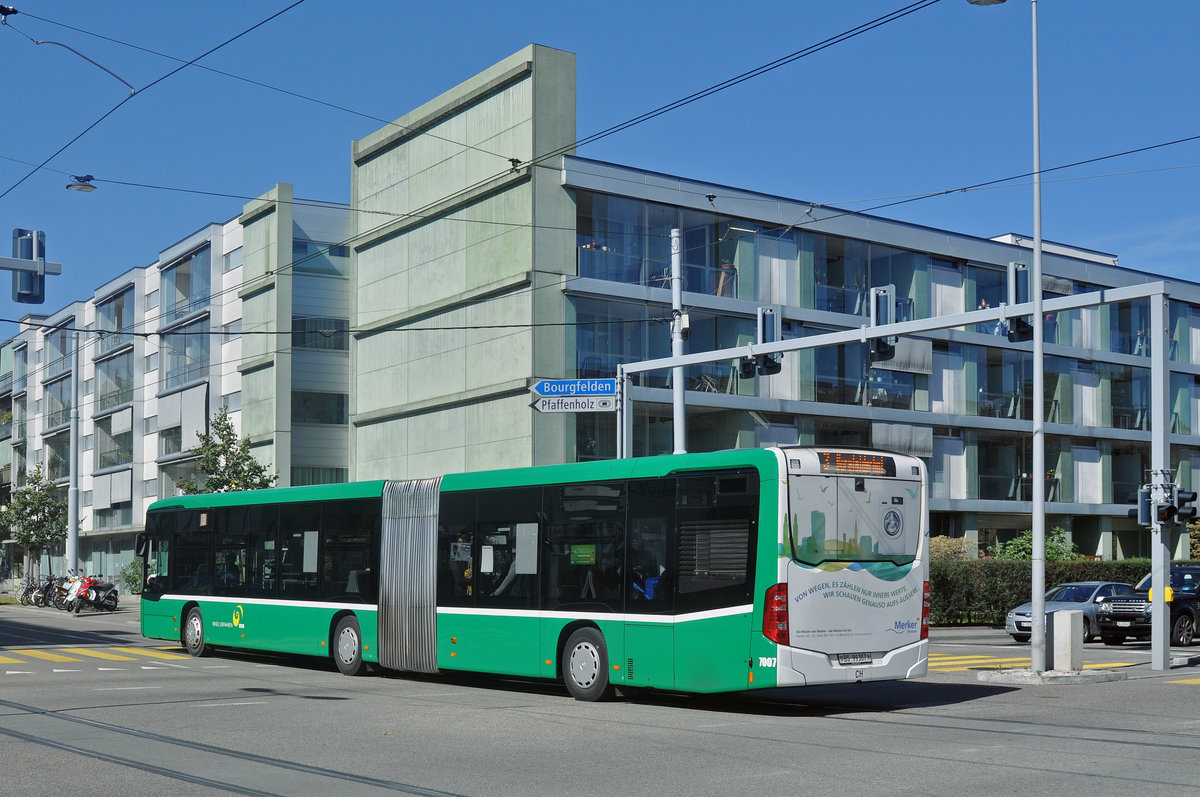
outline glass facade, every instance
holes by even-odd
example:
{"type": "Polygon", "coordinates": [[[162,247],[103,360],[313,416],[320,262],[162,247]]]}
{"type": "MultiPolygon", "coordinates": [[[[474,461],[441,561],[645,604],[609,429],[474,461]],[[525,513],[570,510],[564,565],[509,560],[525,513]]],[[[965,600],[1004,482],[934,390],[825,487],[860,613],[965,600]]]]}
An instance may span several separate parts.
{"type": "Polygon", "coordinates": [[[161,306],[163,323],[168,323],[185,317],[206,308],[209,304],[211,276],[211,257],[210,248],[206,246],[162,272],[161,306]]]}
{"type": "Polygon", "coordinates": [[[97,343],[98,352],[103,354],[120,348],[132,342],[132,331],[134,315],[134,296],[133,287],[126,290],[96,306],[96,329],[100,334],[97,343]]]}
{"type": "Polygon", "coordinates": [[[95,392],[96,410],[103,411],[133,401],[134,393],[133,368],[133,351],[123,353],[95,363],[95,392]]]}
{"type": "MultiPolygon", "coordinates": [[[[873,363],[868,344],[856,342],[788,353],[778,375],[739,379],[736,361],[687,369],[689,451],[786,443],[903,446],[929,463],[933,499],[1013,503],[1007,521],[1028,528],[1028,503],[1037,490],[1052,504],[1118,505],[1145,480],[1150,464],[1150,302],[1149,298],[1047,313],[1041,321],[1046,343],[1043,408],[1032,403],[1033,360],[1030,343],[1010,343],[1007,324],[992,322],[928,334],[899,349],[891,360],[873,363]],[[1046,474],[1033,474],[1028,426],[1037,410],[1046,424],[1046,474]],[[729,400],[708,393],[744,398],[746,410],[722,409],[729,400]],[[794,402],[815,402],[827,408],[814,413],[794,402]]],[[[576,192],[578,276],[664,290],[642,302],[604,297],[604,289],[583,289],[569,299],[576,325],[568,341],[577,377],[613,377],[617,364],[669,357],[670,230],[682,230],[684,290],[715,298],[683,298],[692,325],[686,352],[734,348],[753,341],[755,306],[772,306],[782,310],[784,339],[855,328],[866,322],[871,288],[892,286],[896,321],[943,316],[996,307],[1009,301],[1009,270],[1001,265],[962,261],[878,243],[581,190],[576,192]],[[723,304],[717,297],[746,300],[744,304],[723,304]]],[[[669,453],[673,448],[670,400],[635,404],[633,444],[637,455],[669,453]]],[[[1200,436],[1200,374],[1175,372],[1168,388],[1171,433],[1200,436]]],[[[1169,304],[1169,360],[1200,365],[1200,309],[1174,300],[1169,304]]],[[[615,418],[599,413],[575,417],[575,459],[614,457],[615,418]]],[[[1094,292],[1104,286],[1047,274],[1042,286],[1045,299],[1094,292]]],[[[1178,484],[1200,483],[1200,451],[1177,446],[1178,484]]],[[[1115,511],[1112,518],[1062,518],[1084,538],[1124,524],[1115,511]]],[[[635,375],[640,387],[670,388],[669,372],[635,375]]],[[[976,524],[984,540],[987,526],[970,514],[939,522],[940,529],[976,524]]],[[[1028,272],[1017,269],[1017,301],[1028,301],[1028,272]]]]}
{"type": "Polygon", "coordinates": [[[169,390],[207,377],[209,365],[209,320],[205,318],[161,334],[161,346],[162,362],[159,379],[160,389],[169,390]]]}

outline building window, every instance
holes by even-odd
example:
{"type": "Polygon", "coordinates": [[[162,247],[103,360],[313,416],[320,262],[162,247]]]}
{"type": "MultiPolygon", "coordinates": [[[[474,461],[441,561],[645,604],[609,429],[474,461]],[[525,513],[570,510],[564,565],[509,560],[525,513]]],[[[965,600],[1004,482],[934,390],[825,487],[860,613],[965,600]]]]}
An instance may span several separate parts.
{"type": "Polygon", "coordinates": [[[46,428],[51,428],[69,423],[73,398],[72,389],[72,379],[68,377],[44,386],[46,411],[45,424],[46,428]]]}
{"type": "Polygon", "coordinates": [[[167,390],[207,377],[209,362],[208,319],[203,319],[161,335],[162,345],[161,352],[165,360],[165,366],[160,371],[160,389],[167,390]]]}
{"type": "Polygon", "coordinates": [[[105,509],[95,510],[95,529],[110,529],[128,526],[132,524],[132,502],[122,502],[105,509]]]}
{"type": "Polygon", "coordinates": [[[222,333],[222,343],[228,343],[237,340],[241,337],[242,327],[242,319],[240,318],[229,322],[221,327],[222,333]]]}
{"type": "Polygon", "coordinates": [[[58,434],[45,438],[46,474],[48,480],[55,481],[68,478],[70,466],[70,434],[68,430],[58,434]]]}
{"type": "Polygon", "coordinates": [[[327,318],[292,318],[292,348],[348,351],[348,334],[349,324],[347,319],[327,318]]]}
{"type": "Polygon", "coordinates": [[[96,393],[97,409],[102,411],[133,401],[133,352],[125,353],[96,363],[96,393]]]}
{"type": "Polygon", "coordinates": [[[96,329],[101,333],[98,342],[98,349],[101,354],[117,349],[131,342],[132,338],[130,334],[133,326],[134,310],[134,289],[131,287],[96,307],[96,329]]]}
{"type": "Polygon", "coordinates": [[[164,271],[162,275],[162,292],[163,318],[166,323],[186,316],[207,306],[210,296],[210,249],[206,246],[189,257],[164,271]]]}
{"type": "Polygon", "coordinates": [[[160,498],[174,497],[182,494],[177,485],[178,481],[184,478],[196,478],[196,465],[195,460],[183,463],[175,464],[168,466],[159,466],[159,483],[158,494],[160,498]]]}
{"type": "Polygon", "coordinates": [[[325,243],[300,239],[293,239],[292,272],[333,276],[349,276],[349,254],[347,245],[334,243],[325,243]]]}
{"type": "Polygon", "coordinates": [[[226,273],[234,269],[239,268],[243,265],[243,249],[240,247],[223,255],[222,260],[222,271],[226,273]]]}
{"type": "Polygon", "coordinates": [[[182,453],[182,427],[177,426],[159,431],[159,456],[166,456],[182,453]]]}
{"type": "Polygon", "coordinates": [[[69,372],[72,366],[72,333],[64,327],[46,333],[45,340],[46,376],[50,378],[69,372]]]}
{"type": "Polygon", "coordinates": [[[224,395],[221,399],[221,404],[227,411],[232,412],[240,410],[242,406],[242,395],[240,391],[224,395]]]}
{"type": "Polygon", "coordinates": [[[13,388],[14,392],[19,392],[25,390],[27,386],[27,358],[28,354],[27,349],[23,347],[14,351],[13,371],[14,377],[13,388]]]}
{"type": "MultiPolygon", "coordinates": [[[[95,420],[96,462],[97,469],[103,469],[131,463],[133,459],[133,437],[131,429],[114,433],[114,415],[95,420]]],[[[129,410],[125,410],[119,414],[128,414],[129,410]]]]}
{"type": "Polygon", "coordinates": [[[304,424],[339,424],[343,425],[348,423],[348,396],[344,394],[294,391],[292,395],[292,422],[304,424]]]}

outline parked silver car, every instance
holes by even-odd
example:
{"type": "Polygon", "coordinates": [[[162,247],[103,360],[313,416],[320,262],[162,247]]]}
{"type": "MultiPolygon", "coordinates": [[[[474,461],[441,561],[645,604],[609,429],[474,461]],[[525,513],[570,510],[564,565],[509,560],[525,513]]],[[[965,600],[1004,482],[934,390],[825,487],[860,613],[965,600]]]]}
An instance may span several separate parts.
{"type": "MultiPolygon", "coordinates": [[[[1046,591],[1045,608],[1047,615],[1062,610],[1079,610],[1083,612],[1083,642],[1089,642],[1094,638],[1098,628],[1096,618],[1097,599],[1110,596],[1127,594],[1133,591],[1132,585],[1127,583],[1100,581],[1062,583],[1046,591]]],[[[1018,642],[1028,642],[1031,636],[1032,603],[1028,602],[1008,612],[1005,630],[1018,642]]]]}

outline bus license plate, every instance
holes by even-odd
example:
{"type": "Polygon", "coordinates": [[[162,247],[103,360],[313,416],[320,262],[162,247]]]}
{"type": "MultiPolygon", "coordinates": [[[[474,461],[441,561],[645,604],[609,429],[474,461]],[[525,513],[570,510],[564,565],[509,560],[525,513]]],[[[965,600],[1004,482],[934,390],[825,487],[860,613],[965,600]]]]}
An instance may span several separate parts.
{"type": "Polygon", "coordinates": [[[870,653],[861,652],[863,653],[842,653],[838,654],[838,660],[839,664],[844,665],[871,664],[872,658],[870,653]]]}

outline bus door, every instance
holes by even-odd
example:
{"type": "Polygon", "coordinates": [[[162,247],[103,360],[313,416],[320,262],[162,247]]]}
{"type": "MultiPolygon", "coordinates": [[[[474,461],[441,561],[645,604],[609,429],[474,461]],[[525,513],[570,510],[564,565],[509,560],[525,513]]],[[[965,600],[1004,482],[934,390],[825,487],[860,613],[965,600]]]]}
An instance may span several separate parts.
{"type": "Polygon", "coordinates": [[[632,686],[646,686],[669,689],[674,687],[674,596],[673,592],[675,485],[675,479],[634,480],[629,486],[629,539],[622,568],[625,593],[624,661],[614,663],[621,664],[624,682],[632,686]]]}

